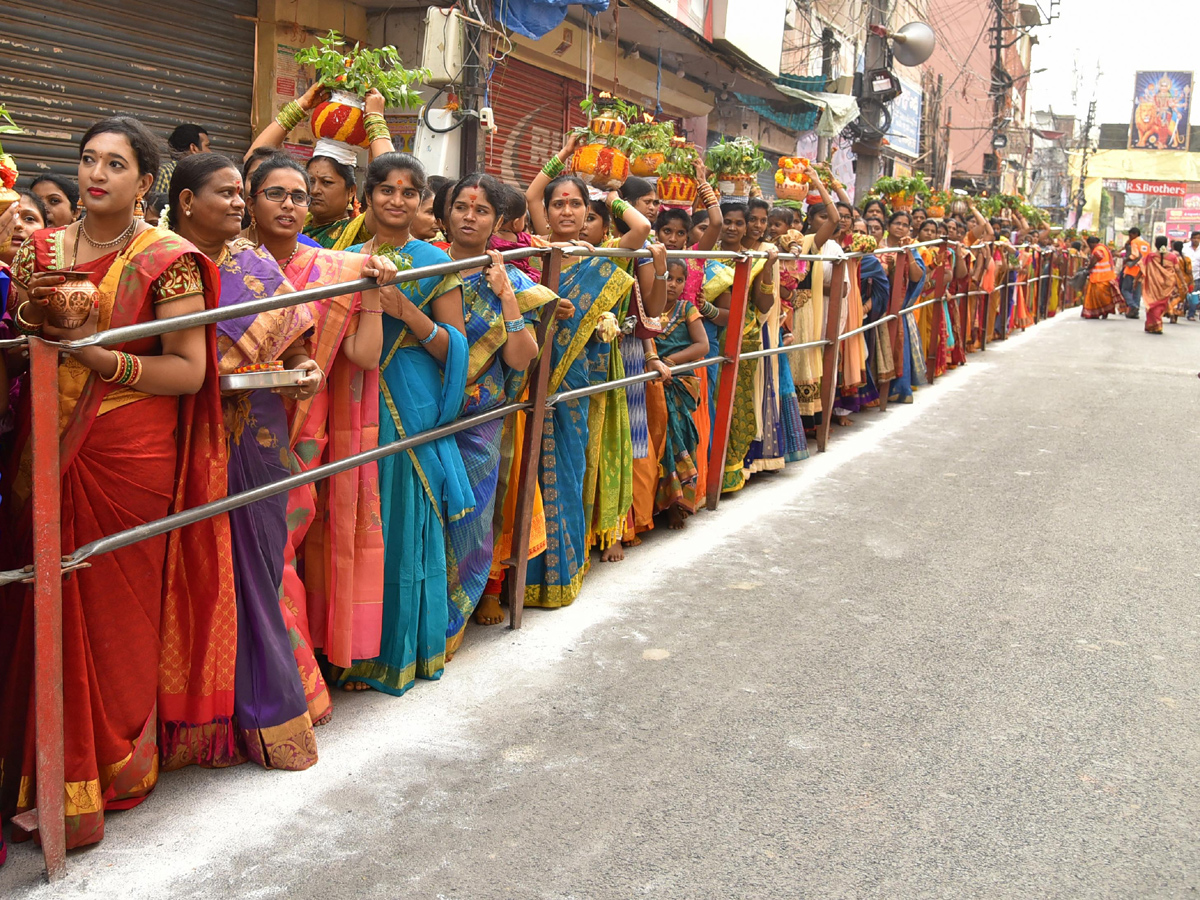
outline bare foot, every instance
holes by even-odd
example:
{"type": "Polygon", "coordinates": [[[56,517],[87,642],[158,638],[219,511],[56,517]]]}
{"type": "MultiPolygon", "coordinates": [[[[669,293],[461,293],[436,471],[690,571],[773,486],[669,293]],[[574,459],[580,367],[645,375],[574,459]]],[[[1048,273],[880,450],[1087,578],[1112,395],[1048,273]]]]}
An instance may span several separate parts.
{"type": "Polygon", "coordinates": [[[503,624],[504,616],[498,595],[484,594],[473,615],[473,621],[477,624],[486,626],[490,625],[503,624]]]}
{"type": "Polygon", "coordinates": [[[613,543],[610,547],[602,552],[601,559],[604,562],[615,562],[622,561],[625,557],[622,542],[618,541],[613,543]]]}
{"type": "Polygon", "coordinates": [[[370,690],[372,686],[365,682],[359,681],[348,681],[343,686],[343,690],[350,692],[370,690]]]}
{"type": "Polygon", "coordinates": [[[672,530],[683,530],[686,526],[686,515],[683,509],[677,504],[669,508],[667,512],[668,527],[672,530]]]}
{"type": "Polygon", "coordinates": [[[319,727],[329,723],[332,718],[332,709],[313,723],[313,727],[319,727]]]}
{"type": "Polygon", "coordinates": [[[854,424],[851,418],[847,416],[836,416],[834,420],[839,426],[848,426],[854,424]]]}

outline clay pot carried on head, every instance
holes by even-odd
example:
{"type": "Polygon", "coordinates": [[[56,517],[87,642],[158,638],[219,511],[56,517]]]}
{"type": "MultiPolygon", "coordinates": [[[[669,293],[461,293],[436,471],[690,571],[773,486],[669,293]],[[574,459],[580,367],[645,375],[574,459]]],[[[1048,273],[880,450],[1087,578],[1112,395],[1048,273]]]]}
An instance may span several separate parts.
{"type": "Polygon", "coordinates": [[[649,151],[639,155],[631,160],[631,174],[638,177],[647,178],[656,176],[659,168],[665,161],[665,154],[654,151],[649,151]]]}
{"type": "Polygon", "coordinates": [[[586,145],[576,150],[572,159],[571,168],[584,182],[600,190],[619,190],[630,174],[629,159],[618,150],[596,143],[586,145]]]}
{"type": "Polygon", "coordinates": [[[368,147],[370,143],[365,128],[364,100],[356,95],[342,91],[333,91],[329,100],[318,105],[313,111],[311,117],[311,128],[314,136],[342,142],[353,146],[368,147]]]}
{"type": "Polygon", "coordinates": [[[51,325],[63,329],[72,329],[81,327],[86,321],[91,313],[99,295],[99,288],[90,280],[87,272],[64,270],[52,270],[45,273],[62,277],[66,280],[49,296],[46,311],[47,318],[51,325]]]}
{"type": "Polygon", "coordinates": [[[784,200],[792,200],[797,201],[804,200],[808,192],[807,186],[804,183],[788,180],[781,182],[776,181],[775,192],[777,199],[784,200]]]}
{"type": "Polygon", "coordinates": [[[684,206],[690,207],[696,201],[699,186],[697,181],[694,177],[678,174],[673,174],[659,177],[657,187],[657,192],[660,202],[667,205],[684,206]]]}

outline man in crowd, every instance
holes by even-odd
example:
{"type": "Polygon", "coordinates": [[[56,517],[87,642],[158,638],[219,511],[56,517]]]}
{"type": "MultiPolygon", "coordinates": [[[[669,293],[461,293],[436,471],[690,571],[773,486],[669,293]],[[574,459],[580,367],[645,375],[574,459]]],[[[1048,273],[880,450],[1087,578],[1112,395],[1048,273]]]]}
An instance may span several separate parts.
{"type": "Polygon", "coordinates": [[[1183,255],[1190,261],[1193,278],[1193,283],[1187,298],[1187,305],[1186,309],[1187,319],[1196,320],[1197,308],[1200,303],[1200,231],[1192,231],[1190,238],[1190,243],[1183,248],[1183,255]]]}
{"type": "Polygon", "coordinates": [[[1135,226],[1129,229],[1127,233],[1129,240],[1125,247],[1124,260],[1120,282],[1120,290],[1126,306],[1126,317],[1135,319],[1139,318],[1142,290],[1142,261],[1151,250],[1149,243],[1142,239],[1140,229],[1135,226]]]}
{"type": "Polygon", "coordinates": [[[196,124],[181,124],[174,129],[168,138],[168,143],[171,159],[162,164],[157,177],[151,189],[152,192],[167,193],[170,180],[178,160],[190,155],[209,152],[211,148],[210,138],[205,128],[196,124]]]}

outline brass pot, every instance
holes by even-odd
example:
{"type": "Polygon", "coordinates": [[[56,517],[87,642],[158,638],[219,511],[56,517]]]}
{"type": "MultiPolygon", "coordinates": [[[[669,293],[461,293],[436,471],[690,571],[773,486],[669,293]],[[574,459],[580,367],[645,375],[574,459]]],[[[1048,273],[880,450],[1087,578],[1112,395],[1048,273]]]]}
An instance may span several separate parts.
{"type": "Polygon", "coordinates": [[[66,279],[49,297],[46,312],[48,321],[55,327],[63,329],[73,329],[82,326],[90,315],[99,295],[99,288],[90,280],[87,272],[65,270],[55,270],[46,273],[60,276],[66,279]]]}

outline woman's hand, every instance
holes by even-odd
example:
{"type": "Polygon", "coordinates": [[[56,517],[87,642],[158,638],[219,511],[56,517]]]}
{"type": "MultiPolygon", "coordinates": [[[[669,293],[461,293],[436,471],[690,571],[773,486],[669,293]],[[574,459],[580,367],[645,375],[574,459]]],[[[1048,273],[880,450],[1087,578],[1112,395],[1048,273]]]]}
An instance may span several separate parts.
{"type": "Polygon", "coordinates": [[[508,276],[504,262],[499,252],[495,250],[488,250],[487,254],[491,261],[483,270],[489,287],[498,297],[502,297],[513,292],[511,282],[508,276]]]}
{"type": "Polygon", "coordinates": [[[66,277],[50,272],[36,272],[30,277],[26,287],[26,296],[35,306],[40,308],[44,311],[48,303],[50,295],[66,282],[66,277]]]}
{"type": "Polygon", "coordinates": [[[415,309],[415,307],[405,293],[397,286],[390,286],[379,290],[381,308],[385,314],[395,319],[406,321],[415,309]]]}
{"type": "Polygon", "coordinates": [[[573,155],[580,145],[582,136],[573,132],[567,135],[563,146],[557,155],[561,161],[565,162],[573,155]]]}
{"type": "Polygon", "coordinates": [[[654,267],[656,277],[662,280],[667,273],[667,261],[665,244],[655,242],[650,245],[649,249],[654,267]]]}
{"type": "Polygon", "coordinates": [[[673,376],[667,364],[661,359],[653,359],[646,364],[646,368],[651,371],[658,372],[663,383],[668,383],[672,381],[673,376]]]}
{"type": "Polygon", "coordinates": [[[701,158],[694,167],[696,179],[700,182],[704,182],[708,180],[709,173],[705,164],[701,158]]]}
{"type": "Polygon", "coordinates": [[[20,208],[18,203],[12,203],[4,213],[0,215],[0,246],[8,245],[15,231],[20,215],[20,208]]]}
{"type": "Polygon", "coordinates": [[[93,335],[98,331],[99,307],[94,305],[87,318],[81,326],[71,329],[65,329],[54,326],[47,317],[42,329],[42,335],[49,339],[61,341],[74,341],[83,339],[93,335]]]}
{"type": "Polygon", "coordinates": [[[325,376],[315,360],[309,358],[295,365],[294,368],[305,373],[295,385],[273,389],[273,392],[283,395],[295,400],[305,400],[317,395],[324,385],[325,376]]]}
{"type": "Polygon", "coordinates": [[[564,298],[559,298],[556,305],[555,318],[560,321],[570,319],[575,313],[575,307],[572,302],[564,298]]]}
{"type": "Polygon", "coordinates": [[[389,258],[379,255],[371,255],[360,270],[363,277],[372,278],[382,287],[394,281],[398,273],[396,265],[389,258]]]}
{"type": "Polygon", "coordinates": [[[307,112],[311,112],[315,107],[328,100],[331,95],[329,89],[318,81],[311,86],[297,102],[301,109],[307,112]]]}
{"type": "Polygon", "coordinates": [[[383,115],[386,108],[386,103],[381,93],[373,87],[366,95],[364,99],[364,116],[374,113],[383,115]]]}

